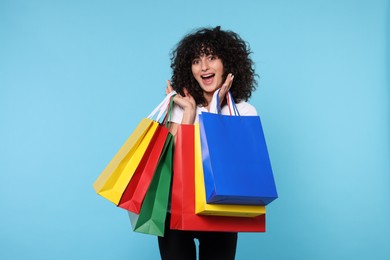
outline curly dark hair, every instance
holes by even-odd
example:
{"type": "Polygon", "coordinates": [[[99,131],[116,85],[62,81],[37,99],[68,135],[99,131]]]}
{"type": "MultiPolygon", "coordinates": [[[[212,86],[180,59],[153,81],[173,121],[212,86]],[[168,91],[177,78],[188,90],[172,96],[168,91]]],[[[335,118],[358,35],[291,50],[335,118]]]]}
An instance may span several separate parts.
{"type": "Polygon", "coordinates": [[[202,28],[197,30],[193,33],[186,35],[175,47],[171,54],[171,67],[173,72],[172,79],[172,85],[175,90],[182,95],[184,95],[183,88],[185,87],[195,100],[197,104],[208,105],[203,95],[203,91],[192,74],[192,61],[202,55],[214,55],[221,59],[224,69],[223,81],[230,72],[234,75],[234,80],[230,90],[235,102],[247,101],[257,86],[256,76],[254,68],[254,64],[250,57],[251,52],[248,44],[237,34],[231,31],[225,31],[220,29],[220,25],[214,28],[202,28]]]}

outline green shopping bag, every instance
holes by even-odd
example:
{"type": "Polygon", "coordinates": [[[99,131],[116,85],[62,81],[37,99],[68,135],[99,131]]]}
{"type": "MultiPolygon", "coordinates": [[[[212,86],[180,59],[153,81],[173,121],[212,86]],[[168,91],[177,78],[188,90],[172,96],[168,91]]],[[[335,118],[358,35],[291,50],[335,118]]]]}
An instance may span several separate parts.
{"type": "Polygon", "coordinates": [[[173,138],[171,134],[169,133],[160,159],[152,180],[141,207],[140,213],[139,215],[129,211],[128,212],[132,226],[134,231],[142,233],[160,236],[164,236],[165,223],[168,205],[170,187],[172,172],[172,158],[173,138]]]}

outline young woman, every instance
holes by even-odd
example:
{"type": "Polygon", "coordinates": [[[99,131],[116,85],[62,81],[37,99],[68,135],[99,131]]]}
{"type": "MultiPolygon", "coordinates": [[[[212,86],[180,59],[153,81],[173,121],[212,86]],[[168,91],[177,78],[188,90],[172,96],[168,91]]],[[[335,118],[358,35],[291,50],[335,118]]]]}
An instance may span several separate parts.
{"type": "MultiPolygon", "coordinates": [[[[171,60],[171,67],[173,71],[172,82],[167,81],[166,94],[174,90],[178,93],[174,98],[175,105],[173,109],[172,121],[170,130],[172,134],[176,134],[178,124],[193,124],[198,122],[198,115],[203,111],[210,111],[210,106],[213,95],[216,90],[220,89],[219,97],[222,114],[230,114],[225,98],[226,93],[230,91],[241,115],[257,115],[255,108],[246,102],[256,88],[256,76],[250,54],[249,46],[241,39],[239,35],[231,31],[223,31],[219,26],[215,28],[203,28],[185,36],[178,44],[172,53],[171,60]]],[[[168,227],[170,219],[168,214],[165,235],[158,238],[160,253],[163,260],[188,260],[196,259],[196,250],[194,238],[199,240],[199,260],[211,259],[215,260],[220,259],[227,260],[235,258],[237,239],[237,233],[225,232],[201,232],[172,230],[168,227]]]]}

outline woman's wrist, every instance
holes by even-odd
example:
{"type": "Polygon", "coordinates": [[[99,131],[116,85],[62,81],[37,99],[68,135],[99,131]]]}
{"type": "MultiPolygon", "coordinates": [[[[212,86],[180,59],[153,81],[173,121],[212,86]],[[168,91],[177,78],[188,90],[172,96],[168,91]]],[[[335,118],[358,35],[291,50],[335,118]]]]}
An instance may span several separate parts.
{"type": "Polygon", "coordinates": [[[182,124],[193,124],[195,120],[196,112],[196,110],[194,109],[185,109],[183,112],[182,124]]]}

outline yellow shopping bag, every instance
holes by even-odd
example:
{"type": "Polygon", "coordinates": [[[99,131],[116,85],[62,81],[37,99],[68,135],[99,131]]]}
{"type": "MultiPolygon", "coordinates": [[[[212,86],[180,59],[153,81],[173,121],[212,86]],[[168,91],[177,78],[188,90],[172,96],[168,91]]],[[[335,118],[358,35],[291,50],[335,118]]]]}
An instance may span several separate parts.
{"type": "Polygon", "coordinates": [[[247,217],[253,217],[265,214],[266,210],[265,206],[253,205],[243,205],[221,204],[206,204],[206,195],[203,172],[203,168],[200,135],[199,124],[195,124],[195,214],[206,215],[226,216],[247,217]]]}
{"type": "Polygon", "coordinates": [[[136,128],[109,163],[101,174],[94,183],[93,186],[96,192],[103,197],[117,205],[120,201],[121,197],[140,162],[158,126],[160,117],[166,113],[170,97],[176,92],[173,92],[168,95],[165,98],[154,110],[147,118],[142,119],[136,128]],[[159,114],[155,122],[152,118],[158,111],[159,114]]]}

